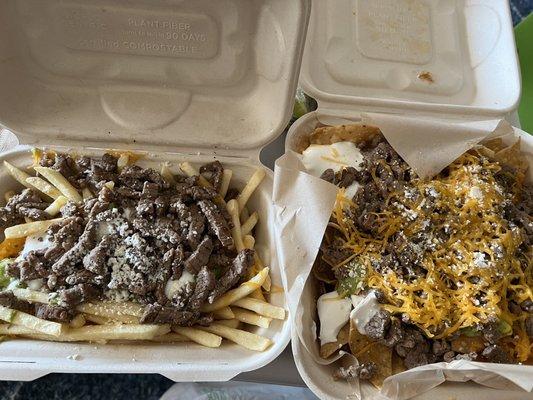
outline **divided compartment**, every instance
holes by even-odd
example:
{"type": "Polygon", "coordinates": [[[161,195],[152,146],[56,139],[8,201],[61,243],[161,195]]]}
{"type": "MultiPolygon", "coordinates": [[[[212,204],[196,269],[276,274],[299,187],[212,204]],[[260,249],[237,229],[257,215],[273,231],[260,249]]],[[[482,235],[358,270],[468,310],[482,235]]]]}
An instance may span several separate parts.
{"type": "MultiPolygon", "coordinates": [[[[295,330],[292,331],[291,345],[296,365],[301,377],[310,389],[321,399],[333,400],[350,398],[353,393],[353,389],[347,381],[334,381],[333,374],[340,361],[327,365],[320,365],[316,363],[301,342],[295,330]]],[[[417,396],[412,400],[428,400],[452,397],[468,399],[470,395],[480,396],[484,399],[491,400],[499,400],[503,394],[510,400],[533,399],[533,394],[519,390],[496,390],[470,382],[465,383],[447,382],[429,391],[417,396]]],[[[301,148],[304,138],[320,126],[354,123],[359,123],[361,119],[356,112],[351,113],[347,112],[339,113],[337,115],[313,111],[298,119],[290,128],[286,140],[286,151],[294,151],[298,153],[301,148]]],[[[305,315],[302,321],[317,320],[316,301],[319,297],[312,273],[305,285],[301,300],[306,314],[311,309],[312,315],[305,315]]],[[[533,136],[519,132],[522,152],[533,158],[533,136]]],[[[384,399],[372,385],[364,384],[361,389],[365,399],[384,399]]],[[[528,170],[528,180],[533,182],[533,165],[528,170]]],[[[306,327],[310,329],[316,329],[316,325],[306,327]]],[[[316,346],[320,347],[317,341],[316,346]]]]}
{"type": "MultiPolygon", "coordinates": [[[[197,165],[217,159],[232,170],[242,186],[257,167],[266,169],[266,178],[251,199],[249,204],[260,213],[257,242],[270,266],[273,285],[281,287],[281,273],[275,251],[271,221],[272,172],[258,162],[260,150],[281,134],[291,116],[310,10],[310,0],[94,0],[4,0],[0,7],[0,124],[16,134],[22,146],[1,154],[0,160],[7,160],[18,166],[30,165],[29,145],[60,150],[74,149],[81,154],[102,153],[103,149],[111,148],[150,152],[144,163],[189,161],[197,165]]],[[[268,364],[282,352],[290,338],[290,321],[272,321],[270,329],[253,328],[252,331],[271,338],[275,344],[264,352],[257,353],[227,342],[219,349],[208,349],[194,344],[121,344],[99,345],[75,343],[69,344],[23,340],[7,341],[0,344],[0,379],[31,380],[51,372],[136,373],[158,373],[177,381],[223,381],[268,364]],[[66,358],[78,354],[78,361],[66,358]]],[[[5,192],[16,186],[5,170],[0,170],[0,185],[5,192]]],[[[286,307],[284,293],[272,294],[272,304],[286,307]]]]}
{"type": "MultiPolygon", "coordinates": [[[[0,378],[7,380],[32,380],[49,373],[159,373],[175,381],[226,381],[241,373],[259,368],[271,362],[284,350],[290,339],[290,322],[288,317],[283,321],[273,319],[269,329],[247,326],[247,330],[268,337],[275,343],[263,352],[250,351],[225,339],[221,347],[212,349],[191,343],[159,344],[155,343],[123,344],[61,343],[19,339],[2,342],[0,346],[0,378]],[[76,355],[80,357],[76,360],[67,358],[76,355]]],[[[273,175],[269,169],[248,159],[216,157],[223,165],[233,170],[232,185],[240,189],[244,186],[257,167],[266,170],[265,178],[249,201],[249,208],[258,212],[260,217],[255,236],[258,250],[266,265],[270,266],[270,272],[273,286],[282,287],[280,268],[275,252],[273,232],[271,228],[271,198],[273,175]]],[[[212,160],[214,156],[151,152],[136,163],[142,166],[158,168],[161,162],[169,162],[174,165],[187,160],[197,167],[212,160]]],[[[31,165],[31,147],[23,146],[0,155],[0,162],[7,161],[22,169],[31,165]]],[[[0,186],[3,192],[22,188],[2,167],[0,173],[0,186]]],[[[270,303],[287,309],[284,292],[280,291],[271,294],[270,303]]],[[[74,154],[90,155],[101,155],[106,151],[102,149],[73,149],[74,154]]],[[[46,147],[53,150],[67,152],[72,149],[59,147],[46,147]]]]}

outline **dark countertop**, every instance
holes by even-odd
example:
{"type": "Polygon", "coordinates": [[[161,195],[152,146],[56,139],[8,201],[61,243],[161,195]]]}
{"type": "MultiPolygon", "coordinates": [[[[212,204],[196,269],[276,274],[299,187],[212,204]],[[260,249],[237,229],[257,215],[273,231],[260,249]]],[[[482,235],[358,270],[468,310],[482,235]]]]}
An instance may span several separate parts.
{"type": "MultiPolygon", "coordinates": [[[[174,383],[167,378],[157,375],[125,374],[118,375],[106,374],[88,374],[84,375],[74,374],[51,374],[31,382],[0,382],[0,400],[45,400],[98,400],[102,399],[127,400],[156,400],[174,383]]],[[[533,11],[533,0],[512,0],[511,7],[513,22],[516,24],[533,11]]]]}

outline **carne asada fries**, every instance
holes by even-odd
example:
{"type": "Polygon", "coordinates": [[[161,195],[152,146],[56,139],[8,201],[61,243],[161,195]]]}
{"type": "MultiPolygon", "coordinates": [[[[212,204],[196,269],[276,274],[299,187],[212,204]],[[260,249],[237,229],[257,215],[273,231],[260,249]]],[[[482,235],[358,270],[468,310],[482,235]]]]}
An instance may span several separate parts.
{"type": "Polygon", "coordinates": [[[270,346],[271,340],[238,328],[242,325],[268,328],[273,318],[284,319],[286,310],[249,297],[252,293],[264,300],[270,289],[269,267],[265,267],[255,250],[254,229],[259,220],[258,212],[245,208],[250,197],[263,180],[265,171],[258,169],[239,192],[230,185],[233,172],[217,161],[196,168],[188,162],[179,164],[180,174],[168,163],[163,163],[160,172],[135,165],[138,156],[128,153],[107,153],[100,157],[76,157],[65,154],[34,150],[33,175],[4,161],[7,172],[25,188],[6,197],[6,205],[0,209],[0,217],[5,239],[0,245],[0,321],[0,335],[55,341],[85,341],[146,340],[158,342],[194,342],[207,347],[219,347],[225,338],[249,349],[261,351],[270,346]],[[242,233],[240,215],[245,229],[242,233]]]}

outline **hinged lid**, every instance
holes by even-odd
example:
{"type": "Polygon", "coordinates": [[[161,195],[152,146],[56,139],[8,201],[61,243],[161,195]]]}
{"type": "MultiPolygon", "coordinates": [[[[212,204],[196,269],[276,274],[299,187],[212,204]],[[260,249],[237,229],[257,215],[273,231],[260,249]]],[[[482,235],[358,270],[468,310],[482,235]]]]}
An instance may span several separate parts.
{"type": "Polygon", "coordinates": [[[308,0],[106,0],[1,0],[0,5],[0,122],[15,132],[23,143],[106,143],[129,144],[171,147],[256,149],[279,135],[290,118],[310,7],[308,0]]]}
{"type": "Polygon", "coordinates": [[[304,90],[319,101],[319,108],[331,110],[365,110],[393,112],[414,112],[471,115],[502,115],[516,109],[520,95],[520,77],[508,1],[499,0],[316,0],[312,4],[310,24],[300,79],[304,90]]]}

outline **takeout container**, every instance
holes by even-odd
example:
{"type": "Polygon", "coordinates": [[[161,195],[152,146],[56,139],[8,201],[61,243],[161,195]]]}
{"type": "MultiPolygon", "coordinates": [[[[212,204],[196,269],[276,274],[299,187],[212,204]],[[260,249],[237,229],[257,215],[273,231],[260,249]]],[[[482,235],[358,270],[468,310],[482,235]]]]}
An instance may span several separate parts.
{"type": "MultiPolygon", "coordinates": [[[[75,0],[4,0],[0,5],[0,122],[17,135],[22,145],[1,154],[0,161],[6,160],[20,167],[30,165],[30,145],[85,154],[100,154],[108,148],[129,149],[146,153],[140,165],[157,165],[165,160],[174,163],[189,161],[196,166],[217,159],[234,171],[234,182],[242,186],[257,167],[267,170],[267,177],[250,200],[250,207],[258,211],[261,221],[257,228],[257,247],[270,266],[273,285],[282,286],[270,221],[271,209],[272,174],[258,159],[261,148],[280,134],[290,119],[309,13],[309,1],[268,0],[260,2],[191,0],[115,0],[86,2],[75,0]]],[[[275,344],[263,353],[256,353],[225,341],[221,348],[210,349],[193,344],[119,344],[57,343],[28,340],[7,341],[0,344],[0,379],[31,380],[52,372],[92,373],[159,373],[175,381],[225,381],[240,373],[264,366],[278,356],[290,340],[290,321],[273,321],[269,329],[250,329],[272,339],[275,344]]],[[[2,193],[16,187],[15,183],[2,168],[0,175],[2,193]]],[[[271,303],[282,307],[286,305],[284,293],[273,293],[271,303]]]]}
{"type": "MultiPolygon", "coordinates": [[[[302,138],[319,126],[361,122],[361,113],[370,112],[429,118],[440,121],[475,121],[506,118],[517,124],[513,114],[520,98],[520,78],[508,1],[503,0],[471,1],[371,0],[313,0],[312,10],[300,78],[300,83],[306,93],[318,100],[318,109],[303,116],[292,125],[286,138],[286,150],[301,151],[302,138]]],[[[343,399],[352,397],[355,390],[348,382],[334,381],[332,375],[336,364],[320,365],[315,362],[293,328],[292,349],[297,367],[303,379],[315,394],[323,399],[343,399]]],[[[447,383],[415,398],[425,399],[455,396],[466,399],[474,393],[485,398],[501,398],[502,393],[471,383],[447,383]]],[[[301,297],[304,329],[316,329],[316,298],[311,276],[304,289],[301,297]]],[[[523,149],[533,156],[533,137],[520,132],[523,149]]],[[[364,399],[385,398],[369,385],[362,385],[364,399]]],[[[506,398],[533,398],[531,393],[506,391],[506,398]]]]}

